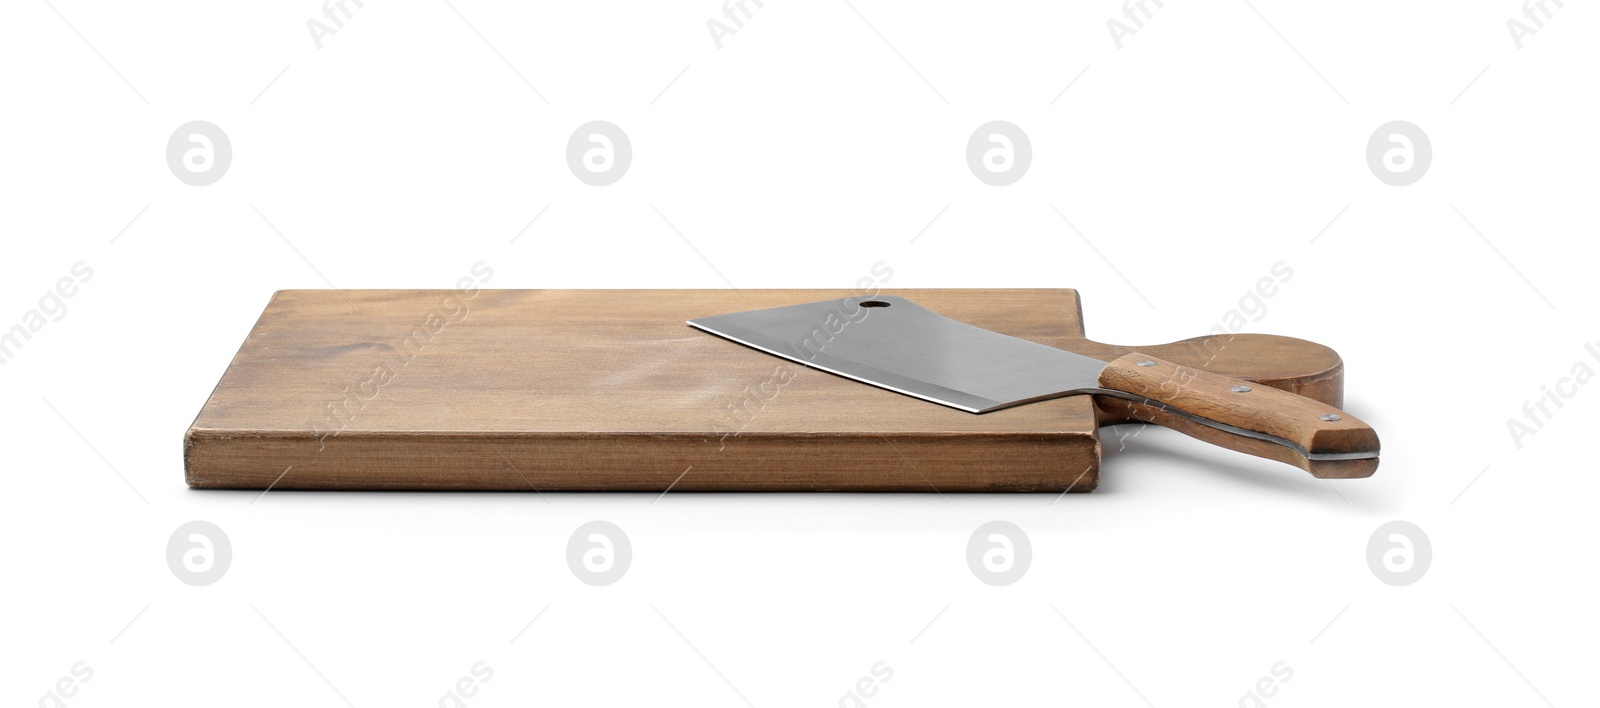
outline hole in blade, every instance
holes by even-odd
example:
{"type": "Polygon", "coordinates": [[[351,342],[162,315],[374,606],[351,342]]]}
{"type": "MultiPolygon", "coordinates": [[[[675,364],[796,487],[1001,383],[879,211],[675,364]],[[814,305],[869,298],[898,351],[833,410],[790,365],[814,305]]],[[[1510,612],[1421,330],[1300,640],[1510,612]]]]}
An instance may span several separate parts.
{"type": "Polygon", "coordinates": [[[860,307],[877,308],[890,307],[891,303],[885,301],[875,300],[868,300],[860,303],[860,307]]]}

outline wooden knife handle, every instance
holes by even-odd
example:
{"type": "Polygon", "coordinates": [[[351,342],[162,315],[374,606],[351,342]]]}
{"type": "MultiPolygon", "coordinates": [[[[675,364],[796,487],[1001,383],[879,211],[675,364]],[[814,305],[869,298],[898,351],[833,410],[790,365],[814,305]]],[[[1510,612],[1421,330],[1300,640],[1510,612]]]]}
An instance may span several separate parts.
{"type": "Polygon", "coordinates": [[[1372,476],[1378,465],[1379,440],[1375,432],[1365,423],[1329,405],[1287,392],[1173,363],[1140,353],[1132,353],[1110,361],[1098,379],[1102,388],[1125,393],[1144,400],[1130,400],[1108,395],[1096,396],[1096,403],[1110,411],[1177,430],[1190,436],[1229,449],[1294,465],[1319,478],[1356,478],[1372,476]]]}

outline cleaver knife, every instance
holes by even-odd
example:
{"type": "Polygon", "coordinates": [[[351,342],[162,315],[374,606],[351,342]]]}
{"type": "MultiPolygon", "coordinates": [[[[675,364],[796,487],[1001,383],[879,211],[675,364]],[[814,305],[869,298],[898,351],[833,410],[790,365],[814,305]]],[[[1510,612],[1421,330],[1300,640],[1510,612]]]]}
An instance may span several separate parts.
{"type": "Polygon", "coordinates": [[[1294,465],[1319,478],[1358,478],[1372,475],[1378,464],[1379,442],[1376,433],[1363,422],[1326,404],[1284,391],[1134,353],[1108,362],[987,330],[939,315],[900,296],[870,295],[692,319],[690,326],[797,363],[917,398],[977,414],[1070,395],[1093,395],[1101,409],[1113,409],[1226,448],[1294,465]]]}

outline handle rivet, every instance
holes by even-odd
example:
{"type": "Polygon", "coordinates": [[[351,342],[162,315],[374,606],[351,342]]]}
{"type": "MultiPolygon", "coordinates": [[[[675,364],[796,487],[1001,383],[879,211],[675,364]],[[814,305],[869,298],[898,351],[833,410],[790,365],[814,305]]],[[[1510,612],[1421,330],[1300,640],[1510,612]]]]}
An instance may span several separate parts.
{"type": "Polygon", "coordinates": [[[1237,393],[1244,393],[1249,392],[1253,389],[1249,386],[1243,385],[1237,385],[1230,387],[1230,391],[1237,393]]]}
{"type": "Polygon", "coordinates": [[[1140,360],[1136,362],[1136,366],[1145,367],[1155,366],[1156,362],[1152,360],[1140,360]]]}
{"type": "Polygon", "coordinates": [[[1334,414],[1324,414],[1319,416],[1320,420],[1325,421],[1333,422],[1342,420],[1340,415],[1334,414]]]}

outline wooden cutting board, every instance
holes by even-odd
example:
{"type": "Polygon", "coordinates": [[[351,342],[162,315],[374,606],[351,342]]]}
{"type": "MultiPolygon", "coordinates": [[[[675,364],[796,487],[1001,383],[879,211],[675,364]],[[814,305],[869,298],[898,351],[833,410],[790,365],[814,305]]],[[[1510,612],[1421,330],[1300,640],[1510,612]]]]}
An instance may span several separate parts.
{"type": "MultiPolygon", "coordinates": [[[[684,320],[702,316],[859,295],[837,290],[300,290],[276,292],[185,437],[186,482],[195,488],[272,489],[759,491],[1091,491],[1099,480],[1099,426],[1121,422],[1081,395],[975,415],[812,370],[693,329],[684,320]]],[[[1343,367],[1335,351],[1308,341],[1264,335],[1221,335],[1156,346],[1132,347],[1096,343],[1085,338],[1078,294],[1068,289],[887,290],[949,317],[1007,334],[1106,359],[1138,350],[1176,363],[1244,378],[1341,406],[1343,367]]]]}

